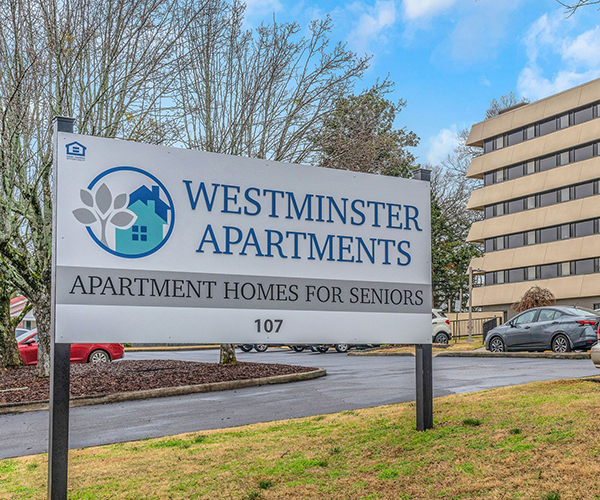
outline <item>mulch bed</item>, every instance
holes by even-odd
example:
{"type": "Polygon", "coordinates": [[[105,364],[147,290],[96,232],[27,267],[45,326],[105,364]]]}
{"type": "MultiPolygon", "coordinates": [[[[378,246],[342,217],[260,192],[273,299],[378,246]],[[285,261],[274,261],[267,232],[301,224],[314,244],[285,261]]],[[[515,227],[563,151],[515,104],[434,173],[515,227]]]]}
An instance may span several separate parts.
{"type": "MultiPolygon", "coordinates": [[[[169,360],[126,360],[104,364],[71,364],[71,382],[70,391],[71,397],[100,395],[141,390],[247,379],[314,371],[316,368],[278,364],[250,363],[240,362],[230,365],[169,360]]],[[[0,370],[0,404],[45,401],[49,400],[49,380],[35,378],[36,366],[29,366],[11,370],[0,370]]]]}

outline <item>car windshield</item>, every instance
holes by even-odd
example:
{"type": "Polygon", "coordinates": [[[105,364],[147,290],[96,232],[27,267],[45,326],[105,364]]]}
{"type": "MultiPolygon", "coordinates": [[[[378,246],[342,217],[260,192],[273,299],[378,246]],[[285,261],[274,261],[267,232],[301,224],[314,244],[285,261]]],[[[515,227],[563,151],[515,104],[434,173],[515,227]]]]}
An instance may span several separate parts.
{"type": "Polygon", "coordinates": [[[565,308],[568,313],[578,316],[598,316],[599,314],[592,310],[584,307],[568,307],[570,308],[565,308]]]}
{"type": "Polygon", "coordinates": [[[20,342],[29,336],[33,333],[34,333],[34,330],[30,330],[20,335],[16,338],[18,344],[20,342]]]}

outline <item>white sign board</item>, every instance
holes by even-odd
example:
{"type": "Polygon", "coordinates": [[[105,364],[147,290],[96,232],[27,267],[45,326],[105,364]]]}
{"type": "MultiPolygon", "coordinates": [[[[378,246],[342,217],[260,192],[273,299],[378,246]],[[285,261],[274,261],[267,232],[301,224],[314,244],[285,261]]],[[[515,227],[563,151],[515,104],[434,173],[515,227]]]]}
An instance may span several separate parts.
{"type": "Polygon", "coordinates": [[[430,195],[428,182],[402,179],[148,145],[65,133],[57,134],[55,248],[56,342],[304,343],[431,343],[430,195]]]}

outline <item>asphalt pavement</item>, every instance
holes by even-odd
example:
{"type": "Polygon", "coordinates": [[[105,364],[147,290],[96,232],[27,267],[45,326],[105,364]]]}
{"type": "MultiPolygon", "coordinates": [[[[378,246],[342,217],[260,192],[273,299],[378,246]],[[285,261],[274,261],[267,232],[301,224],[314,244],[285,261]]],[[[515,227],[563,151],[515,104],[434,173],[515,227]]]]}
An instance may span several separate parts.
{"type": "MultiPolygon", "coordinates": [[[[264,353],[238,353],[238,360],[243,361],[294,364],[327,368],[328,376],[316,380],[235,390],[76,408],[71,409],[70,432],[70,448],[79,448],[203,430],[237,426],[261,422],[308,416],[410,401],[415,399],[415,359],[411,357],[351,357],[331,351],[327,355],[309,352],[295,353],[286,349],[272,349],[264,353]]],[[[433,358],[434,397],[544,380],[573,378],[600,374],[589,360],[456,358],[433,358]]],[[[0,458],[5,458],[47,452],[48,411],[17,414],[0,415],[0,458]]],[[[218,350],[208,351],[164,351],[127,353],[126,359],[175,359],[191,361],[218,362],[218,350]]]]}

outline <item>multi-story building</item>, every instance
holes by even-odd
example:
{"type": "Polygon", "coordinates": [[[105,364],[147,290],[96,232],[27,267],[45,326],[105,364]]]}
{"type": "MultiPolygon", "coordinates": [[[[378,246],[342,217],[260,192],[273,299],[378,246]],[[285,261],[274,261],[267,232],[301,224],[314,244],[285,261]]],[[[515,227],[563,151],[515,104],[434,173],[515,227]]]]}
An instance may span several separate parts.
{"type": "Polygon", "coordinates": [[[483,154],[473,160],[467,177],[483,179],[484,186],[473,191],[468,204],[469,209],[484,211],[484,220],[473,223],[467,240],[484,244],[484,257],[473,259],[471,266],[476,273],[484,274],[484,284],[473,291],[473,306],[486,311],[505,311],[510,319],[515,313],[509,308],[534,284],[550,289],[556,297],[558,304],[600,308],[600,79],[529,104],[515,106],[494,117],[473,125],[468,140],[469,145],[483,148],[483,154]]]}

